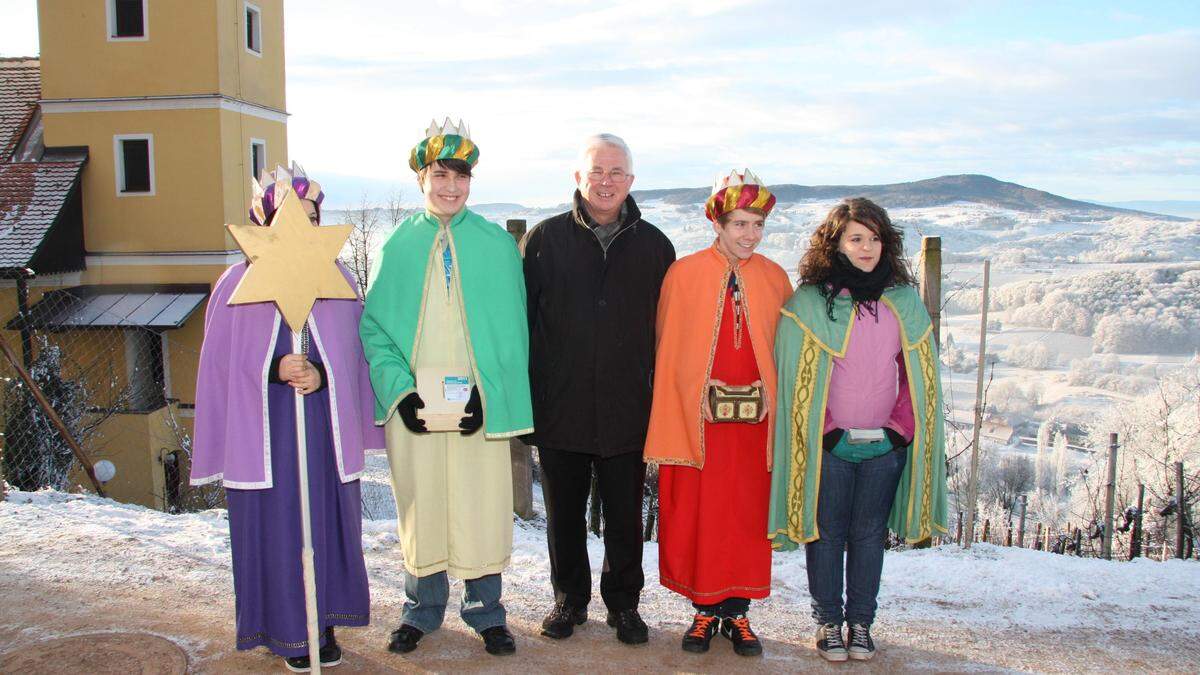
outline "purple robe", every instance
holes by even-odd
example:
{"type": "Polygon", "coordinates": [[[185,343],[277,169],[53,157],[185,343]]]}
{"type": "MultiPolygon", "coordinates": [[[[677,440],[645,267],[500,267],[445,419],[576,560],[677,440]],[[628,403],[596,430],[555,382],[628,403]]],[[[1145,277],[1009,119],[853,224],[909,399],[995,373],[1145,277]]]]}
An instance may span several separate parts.
{"type": "MultiPolygon", "coordinates": [[[[272,360],[293,351],[291,332],[272,303],[230,306],[227,301],[246,272],[242,262],[229,268],[216,284],[206,312],[205,337],[200,356],[191,475],[193,485],[221,480],[226,488],[233,562],[238,649],[249,649],[262,645],[283,657],[307,655],[306,615],[300,555],[302,546],[294,390],[289,385],[268,383],[272,360]]],[[[366,450],[384,448],[383,431],[372,423],[373,394],[357,331],[362,305],[359,300],[317,300],[310,318],[309,360],[323,363],[327,379],[324,389],[304,397],[305,423],[319,622],[321,630],[331,625],[362,626],[369,623],[369,593],[361,543],[361,502],[359,482],[366,450]]]]}
{"type": "MultiPolygon", "coordinates": [[[[281,316],[272,302],[232,306],[227,303],[248,268],[244,262],[230,267],[216,283],[206,311],[204,341],[201,349],[196,394],[195,428],[191,461],[191,484],[196,485],[221,480],[225,486],[242,489],[272,488],[273,484],[270,406],[267,401],[269,366],[280,340],[290,349],[289,336],[280,337],[281,316]]],[[[328,300],[317,300],[310,317],[313,353],[319,354],[328,375],[332,436],[337,473],[343,483],[357,479],[364,468],[364,450],[384,450],[383,430],[373,424],[374,395],[357,330],[363,307],[360,300],[328,300]]]]}
{"type": "MultiPolygon", "coordinates": [[[[274,488],[246,490],[226,488],[235,591],[237,649],[243,650],[263,646],[282,657],[308,655],[306,609],[300,552],[302,547],[294,394],[290,384],[269,384],[270,440],[277,451],[271,455],[272,472],[279,478],[274,488]]],[[[319,626],[322,634],[327,626],[364,626],[369,624],[369,589],[361,542],[361,498],[359,481],[340,483],[334,458],[328,387],[305,397],[305,419],[319,626]]],[[[273,358],[289,353],[288,327],[281,325],[273,358]]],[[[309,354],[312,361],[320,361],[318,354],[309,354]]]]}

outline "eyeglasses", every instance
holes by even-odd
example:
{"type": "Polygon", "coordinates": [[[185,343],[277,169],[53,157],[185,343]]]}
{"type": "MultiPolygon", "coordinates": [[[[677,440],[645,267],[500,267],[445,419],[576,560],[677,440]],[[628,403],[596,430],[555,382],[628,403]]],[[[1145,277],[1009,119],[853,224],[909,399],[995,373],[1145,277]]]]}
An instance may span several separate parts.
{"type": "Polygon", "coordinates": [[[614,169],[607,172],[599,170],[592,170],[587,174],[590,182],[595,183],[602,182],[606,176],[612,182],[617,183],[621,183],[629,178],[629,174],[620,169],[614,169]]]}

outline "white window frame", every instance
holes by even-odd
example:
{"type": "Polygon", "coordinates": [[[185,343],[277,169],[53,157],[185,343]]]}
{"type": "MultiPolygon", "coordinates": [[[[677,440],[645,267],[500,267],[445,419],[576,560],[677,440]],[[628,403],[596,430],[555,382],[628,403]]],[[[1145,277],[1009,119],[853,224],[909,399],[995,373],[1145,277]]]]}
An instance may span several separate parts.
{"type": "Polygon", "coordinates": [[[153,134],[118,134],[113,136],[115,175],[115,189],[117,197],[152,197],[156,195],[155,158],[153,134]],[[126,192],[122,190],[125,182],[122,142],[128,140],[146,140],[149,163],[149,192],[126,192]]]}
{"type": "Polygon", "coordinates": [[[143,42],[149,40],[149,13],[148,8],[149,0],[142,0],[143,35],[135,37],[119,37],[115,35],[116,31],[116,0],[106,0],[106,14],[107,40],[110,42],[143,42]]]}
{"type": "Polygon", "coordinates": [[[261,169],[265,169],[268,165],[267,152],[267,143],[265,139],[253,138],[251,136],[249,146],[249,162],[251,177],[254,180],[259,180],[259,175],[254,172],[254,150],[256,146],[261,148],[261,152],[262,162],[261,169]]]}
{"type": "Polygon", "coordinates": [[[262,25],[262,11],[259,6],[246,0],[243,0],[242,25],[242,37],[245,51],[257,57],[261,58],[263,54],[262,25]],[[254,37],[258,47],[258,50],[253,49],[247,40],[247,27],[245,24],[247,14],[251,12],[255,13],[256,19],[254,26],[254,37]]]}

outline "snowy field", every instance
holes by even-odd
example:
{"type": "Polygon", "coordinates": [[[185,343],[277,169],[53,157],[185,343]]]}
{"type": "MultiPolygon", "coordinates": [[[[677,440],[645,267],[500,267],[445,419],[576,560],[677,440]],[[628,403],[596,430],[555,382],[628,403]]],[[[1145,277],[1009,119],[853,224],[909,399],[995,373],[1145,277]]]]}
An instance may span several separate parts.
{"type": "MultiPolygon", "coordinates": [[[[1200,598],[1200,564],[1193,561],[1119,563],[1054,555],[1035,551],[978,545],[968,552],[948,545],[929,550],[890,553],[886,556],[876,633],[885,669],[959,671],[1037,670],[1046,671],[1106,670],[1117,665],[1183,673],[1200,670],[1199,633],[1195,608],[1200,598]]],[[[0,611],[0,653],[38,639],[87,630],[149,629],[184,646],[199,672],[266,668],[273,663],[261,653],[232,654],[232,582],[226,512],[218,510],[176,516],[94,497],[49,492],[11,493],[0,507],[0,590],[6,599],[0,611]],[[38,611],[13,600],[23,593],[57,605],[54,616],[38,620],[38,611]],[[156,613],[177,618],[175,623],[145,626],[156,613]],[[73,588],[97,597],[71,605],[73,588]],[[87,602],[115,608],[91,617],[87,602]]],[[[543,519],[515,523],[513,563],[504,575],[506,603],[524,656],[558,671],[725,669],[725,665],[780,670],[824,665],[812,652],[804,553],[776,554],[773,565],[774,595],[754,606],[751,616],[768,649],[764,659],[750,661],[725,655],[728,645],[703,658],[683,654],[676,644],[691,615],[685,601],[658,586],[656,545],[645,546],[646,589],[640,610],[652,629],[652,647],[640,650],[621,649],[596,615],[602,611],[597,592],[590,622],[570,646],[595,643],[596,654],[562,651],[568,648],[536,635],[538,621],[551,604],[543,519]]],[[[372,582],[373,622],[366,641],[347,643],[362,655],[363,672],[376,672],[371,663],[389,664],[381,644],[397,620],[403,599],[395,520],[365,521],[364,546],[372,582]]],[[[481,653],[452,615],[444,632],[428,638],[414,656],[420,669],[453,670],[456,658],[466,663],[481,653]]],[[[588,541],[594,572],[603,562],[600,541],[588,541]]]]}

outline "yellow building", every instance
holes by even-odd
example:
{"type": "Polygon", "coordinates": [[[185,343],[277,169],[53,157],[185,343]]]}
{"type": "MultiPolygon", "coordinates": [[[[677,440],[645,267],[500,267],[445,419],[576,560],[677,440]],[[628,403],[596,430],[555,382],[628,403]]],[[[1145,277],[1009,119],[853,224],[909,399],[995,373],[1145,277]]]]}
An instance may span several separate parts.
{"type": "MultiPolygon", "coordinates": [[[[38,0],[41,58],[0,60],[0,278],[0,313],[7,322],[3,336],[29,366],[49,343],[63,347],[62,372],[108,400],[91,404],[102,424],[89,432],[89,455],[114,462],[117,476],[105,487],[117,499],[163,508],[178,506],[179,481],[187,482],[180,437],[189,433],[205,303],[211,285],[227,266],[242,259],[223,224],[248,222],[249,178],[287,160],[283,0],[38,0]]],[[[15,429],[6,429],[6,452],[13,447],[15,429]]]]}

